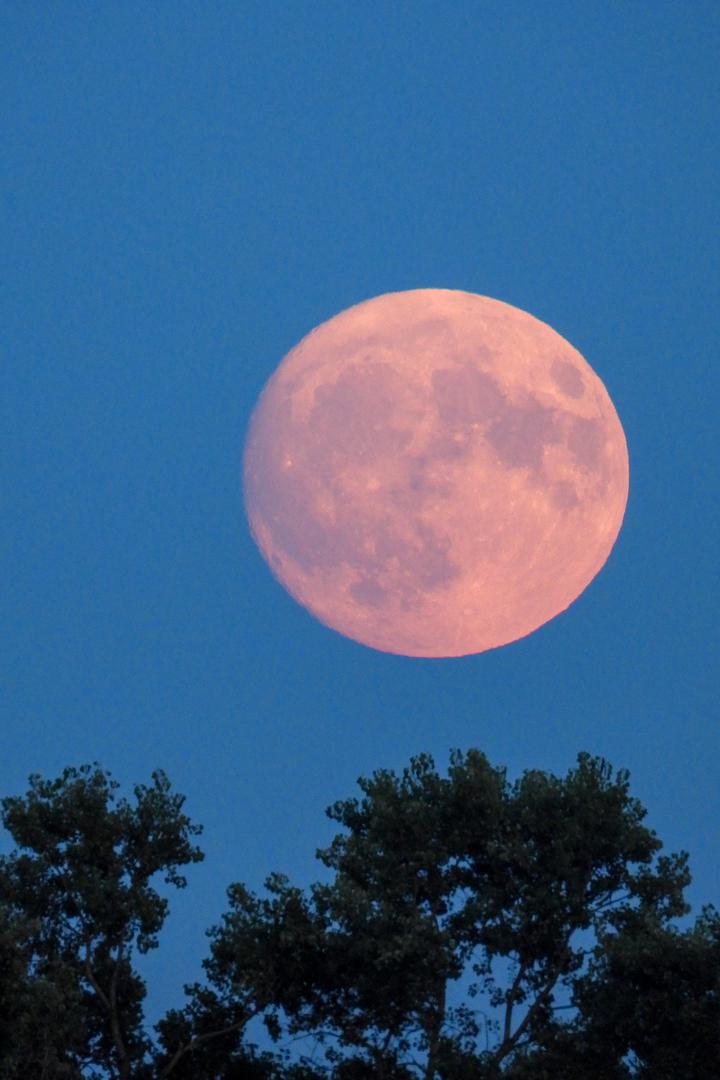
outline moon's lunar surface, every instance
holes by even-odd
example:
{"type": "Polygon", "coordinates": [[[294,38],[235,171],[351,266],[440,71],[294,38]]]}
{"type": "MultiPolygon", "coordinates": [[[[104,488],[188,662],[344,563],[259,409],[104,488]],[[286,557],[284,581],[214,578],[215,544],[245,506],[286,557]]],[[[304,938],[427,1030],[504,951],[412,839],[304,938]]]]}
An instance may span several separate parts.
{"type": "Polygon", "coordinates": [[[420,657],[450,657],[482,652],[525,636],[567,608],[605,564],[621,526],[628,494],[628,454],[622,426],[604,385],[581,355],[551,328],[529,314],[500,301],[460,291],[425,289],[381,295],[340,313],[311,332],[285,358],[267,383],[252,417],[244,458],[245,501],[253,537],[277,578],[298,601],[324,623],[352,639],[382,651],[420,657]]]}

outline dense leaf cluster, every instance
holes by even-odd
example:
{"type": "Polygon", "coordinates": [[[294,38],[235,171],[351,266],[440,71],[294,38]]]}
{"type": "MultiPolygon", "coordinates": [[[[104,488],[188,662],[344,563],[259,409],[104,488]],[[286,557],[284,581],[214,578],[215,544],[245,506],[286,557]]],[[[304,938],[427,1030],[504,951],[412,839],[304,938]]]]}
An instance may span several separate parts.
{"type": "Polygon", "coordinates": [[[274,873],[258,896],[240,883],[229,886],[227,911],[211,931],[203,981],[185,988],[185,1000],[148,1033],[143,1016],[144,984],[136,969],[137,954],[155,948],[169,907],[156,882],[184,888],[183,868],[203,859],[194,839],[200,834],[162,771],[126,800],[109,774],[97,766],[68,769],[53,782],[33,775],[26,796],[2,800],[2,818],[16,849],[0,860],[0,1076],[9,1080],[381,1080],[712,1080],[720,1062],[720,916],[708,907],[690,928],[679,928],[689,876],[686,855],[660,855],[661,841],[644,825],[645,810],[629,792],[628,775],[584,754],[564,778],[529,770],[513,784],[477,750],[452,755],[446,776],[423,754],[399,774],[384,769],[359,781],[360,795],[331,805],[327,814],[341,829],[320,857],[325,879],[304,892],[274,873]],[[262,1019],[276,1049],[260,1053],[249,1041],[248,1025],[262,1019]]]}

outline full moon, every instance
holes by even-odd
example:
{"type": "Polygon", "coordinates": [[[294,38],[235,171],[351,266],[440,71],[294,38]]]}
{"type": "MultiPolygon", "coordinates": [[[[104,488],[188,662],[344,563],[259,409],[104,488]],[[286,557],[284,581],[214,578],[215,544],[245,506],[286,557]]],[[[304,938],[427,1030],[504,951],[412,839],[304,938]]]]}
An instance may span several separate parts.
{"type": "Polygon", "coordinates": [[[276,577],[294,598],[327,626],[376,650],[416,657],[453,657],[482,652],[522,638],[567,608],[604,566],[621,527],[628,494],[628,454],[622,426],[603,383],[575,348],[539,319],[502,301],[461,291],[422,289],[381,295],[346,310],[313,330],[286,356],[268,382],[252,415],[244,456],[244,494],[252,535],[276,577]]]}

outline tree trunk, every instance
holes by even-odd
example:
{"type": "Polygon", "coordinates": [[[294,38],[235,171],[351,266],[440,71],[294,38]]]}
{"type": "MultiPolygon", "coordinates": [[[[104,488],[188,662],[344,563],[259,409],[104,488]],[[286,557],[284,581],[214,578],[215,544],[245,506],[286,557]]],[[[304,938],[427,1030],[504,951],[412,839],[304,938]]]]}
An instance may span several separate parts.
{"type": "Polygon", "coordinates": [[[428,1037],[428,1055],[424,1080],[435,1080],[438,1063],[441,1034],[444,1022],[446,1007],[446,981],[443,977],[439,987],[437,1002],[437,1010],[427,1033],[428,1037]]]}

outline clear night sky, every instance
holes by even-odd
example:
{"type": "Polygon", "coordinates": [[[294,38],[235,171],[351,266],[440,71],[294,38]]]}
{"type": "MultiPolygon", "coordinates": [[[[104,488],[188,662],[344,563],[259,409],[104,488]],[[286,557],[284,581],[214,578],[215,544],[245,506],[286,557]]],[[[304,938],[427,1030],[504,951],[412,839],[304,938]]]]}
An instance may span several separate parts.
{"type": "Polygon", "coordinates": [[[444,769],[450,747],[479,747],[514,776],[529,766],[565,772],[584,749],[631,769],[632,787],[668,848],[690,850],[695,905],[718,897],[717,530],[718,301],[717,82],[720,17],[716,3],[548,2],[238,3],[4,2],[0,15],[1,195],[0,351],[2,532],[1,794],[24,792],[28,775],[97,759],[128,787],[162,766],[204,826],[207,858],[174,903],[161,949],[146,962],[153,1010],[180,1003],[180,984],[198,976],[205,928],[219,917],[232,879],[257,887],[276,868],[303,885],[319,874],[313,851],[332,834],[324,806],[354,792],[355,778],[429,750],[444,769]],[[326,629],[297,606],[273,579],[250,539],[241,502],[240,459],[249,415],[263,385],[284,354],[310,329],[347,306],[383,292],[420,287],[456,288],[498,297],[545,320],[582,352],[607,386],[626,430],[632,487],[624,526],[606,568],[569,611],[517,644],[462,660],[412,660],[371,651],[326,629]]]}

